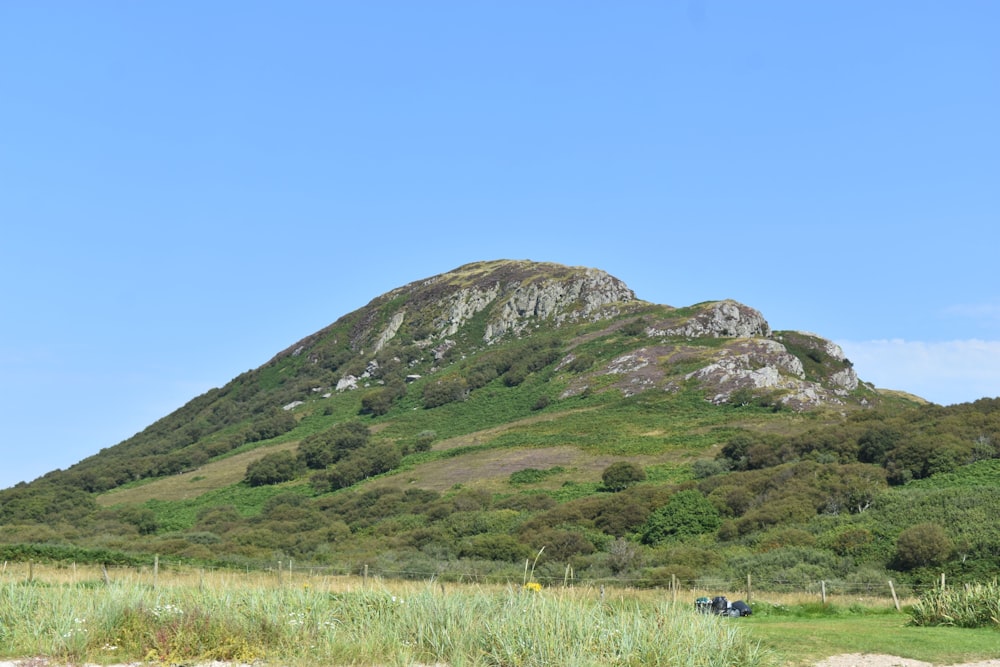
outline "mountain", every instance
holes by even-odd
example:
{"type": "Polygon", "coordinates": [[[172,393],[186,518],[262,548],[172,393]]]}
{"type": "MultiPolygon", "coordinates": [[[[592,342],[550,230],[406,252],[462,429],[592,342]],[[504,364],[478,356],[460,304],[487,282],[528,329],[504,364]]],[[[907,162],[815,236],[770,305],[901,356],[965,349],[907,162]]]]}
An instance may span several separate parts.
{"type": "Polygon", "coordinates": [[[348,570],[371,564],[390,574],[513,576],[524,558],[542,553],[538,567],[655,583],[666,571],[691,578],[756,570],[843,577],[895,566],[914,573],[945,563],[944,549],[911,561],[900,560],[895,542],[905,530],[921,523],[938,526],[965,571],[995,564],[1000,537],[981,513],[999,509],[989,486],[1000,444],[1000,410],[993,400],[943,409],[861,382],[838,346],[814,333],[772,330],[760,312],[729,299],[679,307],[643,302],[621,281],[601,270],[527,261],[477,262],[394,289],[290,346],[263,365],[205,393],[128,440],[39,480],[0,492],[0,552],[84,558],[80,551],[135,559],[146,553],[245,566],[283,558],[348,570]],[[940,507],[941,492],[974,509],[957,518],[940,507]],[[944,473],[958,477],[946,490],[911,490],[944,473]],[[906,505],[926,510],[899,514],[906,505]]]}

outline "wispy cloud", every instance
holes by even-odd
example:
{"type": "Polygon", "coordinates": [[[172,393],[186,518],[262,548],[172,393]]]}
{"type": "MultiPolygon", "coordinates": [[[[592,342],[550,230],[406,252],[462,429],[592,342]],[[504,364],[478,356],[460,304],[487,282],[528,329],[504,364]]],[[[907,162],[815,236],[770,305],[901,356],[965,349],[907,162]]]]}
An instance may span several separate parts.
{"type": "Polygon", "coordinates": [[[933,343],[892,339],[864,341],[837,341],[853,364],[860,378],[879,387],[906,391],[942,405],[973,401],[979,398],[1000,396],[1000,341],[962,340],[933,343]]]}
{"type": "Polygon", "coordinates": [[[1000,303],[980,303],[976,304],[955,304],[943,310],[946,315],[961,317],[991,323],[1000,324],[1000,303]]]}

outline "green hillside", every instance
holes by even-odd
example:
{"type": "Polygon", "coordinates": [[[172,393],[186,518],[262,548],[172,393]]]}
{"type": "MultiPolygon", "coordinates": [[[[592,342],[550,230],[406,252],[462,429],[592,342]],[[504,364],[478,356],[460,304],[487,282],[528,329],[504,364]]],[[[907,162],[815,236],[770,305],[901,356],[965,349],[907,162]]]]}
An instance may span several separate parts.
{"type": "Polygon", "coordinates": [[[760,312],[728,300],[677,308],[640,301],[622,282],[598,270],[522,261],[478,262],[393,290],[163,418],[133,437],[65,469],[0,492],[0,551],[5,559],[137,560],[155,555],[221,565],[264,567],[282,561],[346,572],[368,567],[387,576],[497,579],[518,578],[529,558],[538,576],[653,586],[671,581],[738,581],[751,572],[760,586],[801,585],[821,579],[846,586],[891,580],[921,585],[946,572],[953,582],[993,577],[1000,568],[1000,492],[1000,399],[944,408],[895,392],[881,393],[859,379],[836,345],[810,333],[771,331],[760,312]]]}

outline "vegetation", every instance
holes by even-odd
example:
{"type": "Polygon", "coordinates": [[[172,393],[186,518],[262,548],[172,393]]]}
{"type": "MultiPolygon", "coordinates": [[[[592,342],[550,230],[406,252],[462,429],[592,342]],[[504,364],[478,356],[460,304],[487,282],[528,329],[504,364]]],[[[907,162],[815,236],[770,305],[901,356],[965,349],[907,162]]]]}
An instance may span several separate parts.
{"type": "Polygon", "coordinates": [[[646,480],[646,475],[644,470],[640,467],[630,462],[624,461],[619,461],[606,468],[602,474],[602,481],[605,487],[613,491],[621,491],[636,483],[646,480]]]}
{"type": "Polygon", "coordinates": [[[755,604],[753,616],[739,620],[741,624],[766,647],[775,650],[786,649],[784,664],[799,667],[812,665],[829,656],[847,654],[887,654],[937,665],[953,665],[995,659],[997,635],[996,630],[987,628],[973,629],[940,626],[934,627],[909,625],[905,615],[896,613],[892,608],[878,608],[845,601],[823,605],[815,602],[803,604],[755,604]]]}
{"type": "MultiPolygon", "coordinates": [[[[410,583],[353,577],[328,577],[290,568],[248,573],[160,565],[160,569],[9,565],[0,572],[0,658],[22,659],[28,656],[72,664],[157,662],[188,664],[219,660],[273,664],[414,664],[521,665],[560,664],[810,665],[830,655],[849,653],[888,653],[941,665],[995,657],[995,627],[956,627],[954,621],[917,623],[921,611],[948,608],[937,596],[904,601],[904,614],[883,598],[831,595],[826,604],[801,594],[754,596],[752,616],[736,620],[694,613],[693,599],[705,592],[695,590],[676,598],[661,591],[620,590],[609,593],[590,587],[545,586],[529,578],[530,570],[505,586],[442,584],[433,580],[410,583]],[[481,614],[489,623],[468,625],[468,613],[481,614]]],[[[994,589],[951,594],[955,601],[975,595],[986,605],[973,605],[988,613],[999,596],[994,589]]]]}
{"type": "Polygon", "coordinates": [[[176,664],[210,660],[315,665],[364,664],[540,665],[640,665],[671,664],[700,665],[737,664],[753,667],[779,664],[774,654],[763,649],[739,626],[662,601],[635,598],[607,600],[596,592],[549,591],[538,585],[490,590],[477,587],[454,588],[446,592],[433,584],[392,590],[376,586],[336,592],[313,587],[207,586],[160,587],[116,582],[108,586],[93,582],[54,586],[30,583],[0,585],[0,650],[4,657],[47,656],[74,664],[148,661],[176,664]],[[469,624],[470,617],[483,622],[469,624]]]}
{"type": "MultiPolygon", "coordinates": [[[[49,558],[108,563],[161,556],[188,562],[247,568],[292,561],[343,574],[367,567],[389,577],[506,583],[520,578],[525,557],[535,558],[535,581],[654,588],[678,581],[690,586],[754,580],[760,590],[825,583],[833,590],[863,590],[889,581],[918,591],[945,576],[955,584],[991,581],[1000,569],[1000,494],[1000,398],[943,408],[880,395],[866,385],[830,392],[837,402],[795,410],[781,391],[732,386],[725,401],[691,375],[719,358],[747,356],[747,339],[668,333],[710,318],[712,303],[677,309],[634,301],[614,304],[599,317],[571,317],[582,302],[569,303],[559,319],[527,319],[496,334],[497,305],[486,305],[451,328],[456,289],[488,291],[507,279],[521,287],[573,272],[503,264],[473,266],[384,295],[254,369],[195,399],[128,440],[65,469],[0,492],[0,544],[11,561],[49,558]]],[[[813,335],[777,332],[764,348],[782,343],[817,387],[851,368],[813,335]]]]}
{"type": "Polygon", "coordinates": [[[965,628],[989,627],[1000,631],[1000,586],[995,580],[989,583],[977,584],[955,588],[939,588],[928,591],[913,607],[911,612],[913,624],[919,626],[953,626],[965,628]]]}

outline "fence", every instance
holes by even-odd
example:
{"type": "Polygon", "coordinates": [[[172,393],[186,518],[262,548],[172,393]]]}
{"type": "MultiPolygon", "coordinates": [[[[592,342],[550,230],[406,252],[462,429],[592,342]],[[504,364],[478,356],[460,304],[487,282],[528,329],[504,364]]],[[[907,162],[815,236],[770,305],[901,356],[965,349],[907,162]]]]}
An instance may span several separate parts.
{"type": "Polygon", "coordinates": [[[684,580],[672,575],[667,579],[615,577],[611,578],[577,578],[568,566],[564,577],[541,577],[534,574],[528,562],[519,576],[450,571],[446,577],[431,573],[372,568],[366,565],[353,569],[311,565],[299,566],[291,560],[240,567],[199,567],[163,561],[157,556],[148,566],[106,566],[5,561],[0,568],[0,582],[41,582],[80,585],[110,584],[116,582],[138,583],[154,587],[161,585],[202,587],[206,586],[263,587],[304,586],[340,590],[377,584],[384,586],[412,584],[416,582],[436,581],[441,585],[520,586],[530,581],[552,588],[585,588],[602,591],[613,590],[647,591],[655,595],[668,595],[675,601],[688,601],[704,595],[724,595],[752,602],[761,601],[784,603],[813,601],[822,603],[861,604],[871,606],[894,605],[898,611],[903,604],[934,588],[948,586],[944,576],[933,586],[898,585],[891,580],[858,582],[835,580],[796,582],[756,579],[751,575],[740,581],[706,578],[684,580]]]}

